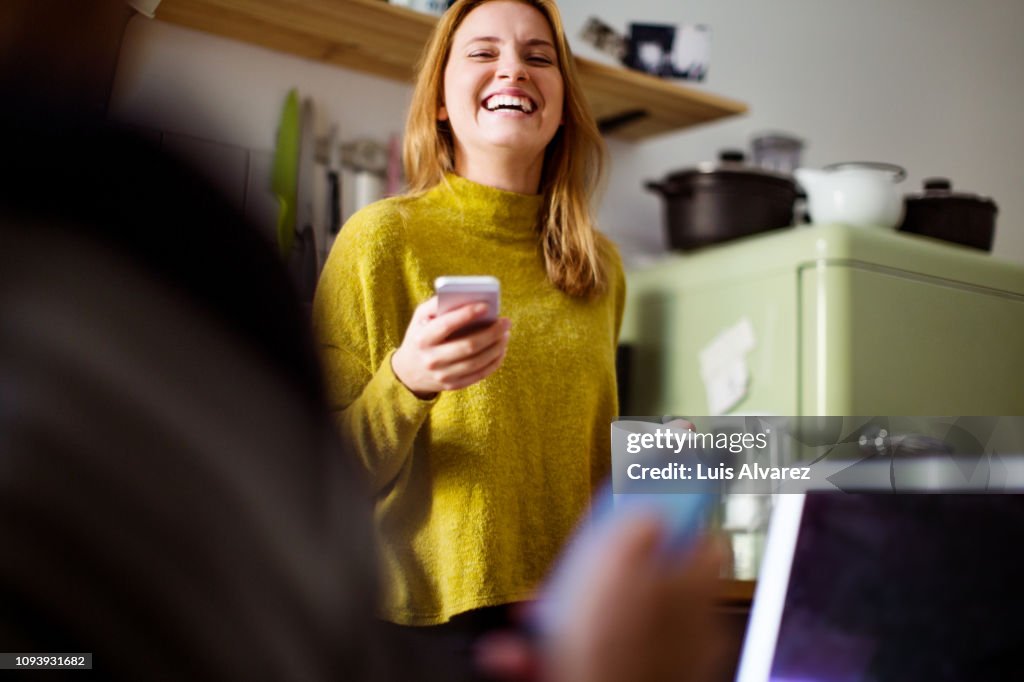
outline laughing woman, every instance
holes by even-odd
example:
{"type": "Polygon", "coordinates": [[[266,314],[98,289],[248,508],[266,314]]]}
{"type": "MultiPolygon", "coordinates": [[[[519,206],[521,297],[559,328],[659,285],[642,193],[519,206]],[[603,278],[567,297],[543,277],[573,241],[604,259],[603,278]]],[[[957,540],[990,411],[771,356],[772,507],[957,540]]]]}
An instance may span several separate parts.
{"type": "Polygon", "coordinates": [[[441,19],[424,55],[407,123],[404,153],[410,193],[370,205],[349,219],[329,257],[316,294],[314,313],[338,422],[356,448],[373,486],[385,591],[382,618],[407,627],[447,624],[477,629],[498,619],[508,604],[528,600],[588,506],[592,492],[609,471],[609,424],[617,410],[614,357],[624,297],[623,268],[612,244],[593,227],[590,202],[601,175],[604,147],[582,95],[558,11],[550,0],[459,0],[441,19]],[[485,314],[472,305],[439,314],[432,289],[436,276],[493,275],[501,281],[504,317],[471,335],[449,339],[450,334],[485,314]]]}

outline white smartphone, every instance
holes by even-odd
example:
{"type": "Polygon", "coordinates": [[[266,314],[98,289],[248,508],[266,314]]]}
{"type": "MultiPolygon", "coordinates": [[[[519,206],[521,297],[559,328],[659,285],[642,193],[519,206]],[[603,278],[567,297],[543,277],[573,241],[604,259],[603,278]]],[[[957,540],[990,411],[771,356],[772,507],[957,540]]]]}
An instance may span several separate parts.
{"type": "Polygon", "coordinates": [[[435,279],[435,290],[438,300],[438,313],[444,313],[464,305],[481,302],[487,304],[488,310],[484,317],[459,330],[455,335],[462,335],[487,326],[497,320],[500,309],[500,284],[496,277],[488,276],[443,276],[435,279]]]}

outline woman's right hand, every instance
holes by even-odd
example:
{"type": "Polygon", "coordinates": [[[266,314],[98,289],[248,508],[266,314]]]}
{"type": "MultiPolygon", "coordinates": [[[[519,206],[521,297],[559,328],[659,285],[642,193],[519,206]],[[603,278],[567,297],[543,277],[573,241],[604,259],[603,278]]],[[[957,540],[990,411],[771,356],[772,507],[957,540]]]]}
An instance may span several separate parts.
{"type": "Polygon", "coordinates": [[[392,368],[396,376],[409,390],[422,399],[430,399],[443,390],[455,390],[467,387],[489,376],[500,366],[506,352],[510,333],[510,319],[500,318],[488,326],[456,339],[450,339],[451,334],[483,317],[488,307],[483,303],[466,305],[441,314],[437,314],[437,300],[436,295],[417,307],[400,346],[392,356],[392,368]]]}

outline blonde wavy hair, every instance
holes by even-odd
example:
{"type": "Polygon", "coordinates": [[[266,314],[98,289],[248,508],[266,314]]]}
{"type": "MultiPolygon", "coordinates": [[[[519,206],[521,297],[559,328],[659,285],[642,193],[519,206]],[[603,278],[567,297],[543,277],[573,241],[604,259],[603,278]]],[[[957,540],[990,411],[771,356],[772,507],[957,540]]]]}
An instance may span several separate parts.
{"type": "MultiPolygon", "coordinates": [[[[538,10],[546,19],[553,33],[559,68],[564,82],[563,123],[546,149],[540,187],[544,199],[537,226],[548,278],[557,288],[573,296],[588,297],[602,293],[607,287],[607,258],[610,242],[595,230],[591,202],[602,181],[605,163],[605,145],[582,92],[559,12],[553,0],[515,0],[538,10]]],[[[448,121],[438,121],[438,109],[443,103],[443,76],[451,50],[453,36],[467,15],[481,5],[494,0],[458,0],[440,19],[422,56],[406,127],[404,142],[404,166],[411,193],[421,193],[439,184],[455,166],[453,134],[448,121]]]]}

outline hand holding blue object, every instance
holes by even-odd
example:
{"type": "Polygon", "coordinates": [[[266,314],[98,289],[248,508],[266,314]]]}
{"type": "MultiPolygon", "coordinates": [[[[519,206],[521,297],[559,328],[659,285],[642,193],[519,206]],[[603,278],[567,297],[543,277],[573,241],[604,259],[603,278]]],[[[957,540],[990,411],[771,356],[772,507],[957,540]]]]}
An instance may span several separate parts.
{"type": "Polygon", "coordinates": [[[719,498],[714,492],[684,493],[613,493],[609,484],[598,496],[590,518],[577,533],[536,604],[531,625],[535,632],[548,636],[563,632],[570,618],[580,607],[586,598],[592,575],[601,568],[603,557],[611,550],[615,539],[625,526],[639,522],[638,517],[655,518],[662,528],[660,551],[666,564],[684,562],[708,527],[719,498]]]}

